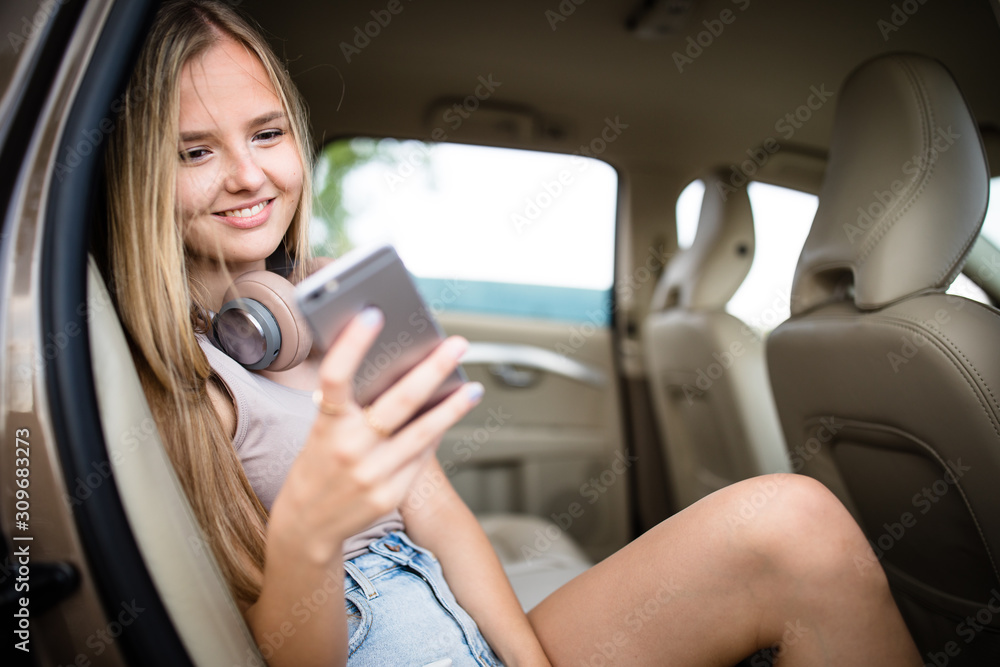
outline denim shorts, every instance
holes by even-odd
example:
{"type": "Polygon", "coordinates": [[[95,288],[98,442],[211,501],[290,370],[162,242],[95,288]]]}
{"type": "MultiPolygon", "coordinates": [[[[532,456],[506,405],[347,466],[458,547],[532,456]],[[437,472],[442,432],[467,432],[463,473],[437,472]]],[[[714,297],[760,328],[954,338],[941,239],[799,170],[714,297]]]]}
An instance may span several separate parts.
{"type": "Polygon", "coordinates": [[[345,604],[347,613],[349,646],[348,667],[379,667],[401,665],[445,667],[503,667],[501,663],[486,642],[472,618],[459,606],[445,581],[438,561],[430,552],[414,545],[404,533],[396,531],[370,544],[369,551],[345,563],[345,604]]]}

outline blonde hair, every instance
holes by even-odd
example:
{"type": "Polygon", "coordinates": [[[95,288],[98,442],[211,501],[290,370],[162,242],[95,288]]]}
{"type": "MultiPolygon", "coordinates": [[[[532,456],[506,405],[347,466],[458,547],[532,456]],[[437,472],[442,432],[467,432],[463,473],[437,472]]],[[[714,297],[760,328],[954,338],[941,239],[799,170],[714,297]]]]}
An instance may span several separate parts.
{"type": "Polygon", "coordinates": [[[310,259],[307,235],[310,216],[312,155],[305,108],[288,74],[258,31],[226,3],[208,0],[169,2],[159,11],[124,96],[122,116],[108,146],[109,237],[106,271],[148,401],[189,501],[236,599],[250,605],[259,597],[264,562],[266,513],[250,486],[231,441],[208,397],[208,382],[216,382],[224,392],[195,336],[205,331],[206,306],[189,274],[175,194],[179,136],[180,78],[183,66],[224,38],[233,39],[259,58],[283,106],[302,162],[303,183],[301,199],[282,244],[296,264],[293,280],[299,279],[310,259]]]}

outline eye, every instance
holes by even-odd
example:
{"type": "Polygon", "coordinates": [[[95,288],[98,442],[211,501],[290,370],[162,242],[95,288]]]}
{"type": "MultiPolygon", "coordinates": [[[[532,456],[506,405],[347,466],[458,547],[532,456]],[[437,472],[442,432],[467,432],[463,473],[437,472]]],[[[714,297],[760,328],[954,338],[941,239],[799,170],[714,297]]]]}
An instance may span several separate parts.
{"type": "Polygon", "coordinates": [[[179,155],[181,162],[190,164],[198,162],[206,158],[211,152],[205,148],[194,148],[180,151],[179,155]]]}
{"type": "Polygon", "coordinates": [[[278,142],[285,133],[285,131],[281,129],[269,129],[257,133],[254,137],[254,141],[261,144],[270,145],[278,142]]]}

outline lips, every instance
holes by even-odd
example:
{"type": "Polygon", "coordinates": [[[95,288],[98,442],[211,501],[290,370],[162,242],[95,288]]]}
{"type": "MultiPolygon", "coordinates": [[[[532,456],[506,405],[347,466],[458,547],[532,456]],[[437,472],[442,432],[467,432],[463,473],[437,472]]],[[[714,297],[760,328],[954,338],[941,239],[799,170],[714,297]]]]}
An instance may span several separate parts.
{"type": "Polygon", "coordinates": [[[227,210],[211,214],[216,218],[228,225],[242,229],[247,229],[256,227],[266,222],[272,210],[275,199],[271,198],[259,201],[246,207],[227,210]]]}

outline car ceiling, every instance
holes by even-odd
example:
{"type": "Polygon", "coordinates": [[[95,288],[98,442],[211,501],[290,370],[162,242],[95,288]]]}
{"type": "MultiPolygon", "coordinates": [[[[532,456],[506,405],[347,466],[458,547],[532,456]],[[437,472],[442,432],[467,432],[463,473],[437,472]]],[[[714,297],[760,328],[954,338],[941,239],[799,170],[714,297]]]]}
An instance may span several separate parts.
{"type": "Polygon", "coordinates": [[[996,0],[926,0],[813,2],[800,0],[703,0],[644,3],[640,0],[553,0],[533,2],[470,2],[463,0],[401,0],[385,26],[347,60],[342,50],[390,2],[353,0],[325,3],[288,0],[279,3],[251,0],[242,4],[265,28],[309,103],[314,131],[319,143],[338,136],[367,135],[429,139],[434,126],[447,130],[449,140],[571,152],[597,137],[609,118],[629,125],[600,157],[628,170],[667,170],[692,177],[704,169],[745,159],[745,152],[774,137],[786,152],[824,156],[829,141],[835,96],[788,138],[775,124],[806,101],[812,88],[836,91],[850,70],[874,55],[896,51],[916,51],[939,59],[954,73],[981,127],[1000,128],[1000,52],[996,0]],[[675,35],[643,39],[625,26],[644,4],[663,11],[667,5],[691,6],[675,35]],[[441,119],[449,105],[474,93],[481,76],[501,82],[489,99],[456,130],[441,119]],[[703,50],[679,71],[674,57],[727,9],[729,24],[712,23],[719,36],[702,35],[703,50]]]}

